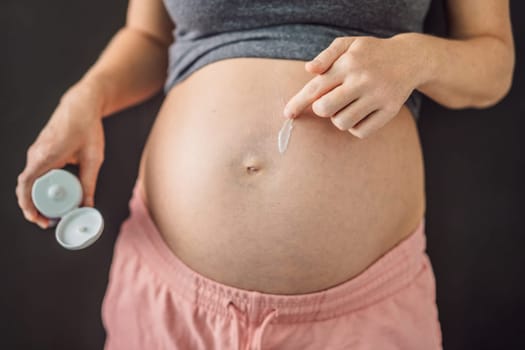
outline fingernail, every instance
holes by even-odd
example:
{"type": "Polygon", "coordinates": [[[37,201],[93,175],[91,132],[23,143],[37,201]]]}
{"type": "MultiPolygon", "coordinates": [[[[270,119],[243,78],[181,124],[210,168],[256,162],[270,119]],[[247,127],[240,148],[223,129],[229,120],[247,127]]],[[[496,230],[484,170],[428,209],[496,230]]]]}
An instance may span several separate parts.
{"type": "Polygon", "coordinates": [[[53,219],[55,220],[49,220],[48,223],[48,227],[53,227],[57,225],[58,221],[59,220],[53,219]]]}
{"type": "Polygon", "coordinates": [[[283,112],[283,116],[286,118],[292,118],[294,115],[290,110],[288,107],[286,107],[283,112]]]}

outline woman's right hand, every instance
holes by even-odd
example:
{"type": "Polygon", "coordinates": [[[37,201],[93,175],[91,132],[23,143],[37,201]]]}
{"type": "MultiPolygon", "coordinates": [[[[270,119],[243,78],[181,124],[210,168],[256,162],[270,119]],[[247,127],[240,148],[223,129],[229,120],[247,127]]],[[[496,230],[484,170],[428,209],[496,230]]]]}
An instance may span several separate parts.
{"type": "Polygon", "coordinates": [[[96,90],[89,86],[79,83],[71,88],[62,98],[49,120],[32,145],[28,148],[25,169],[18,175],[16,193],[19,205],[26,219],[37,224],[42,228],[48,228],[51,221],[38,212],[32,201],[31,193],[33,184],[36,179],[50,170],[56,168],[62,168],[67,164],[77,164],[79,168],[79,176],[83,192],[83,206],[93,206],[96,183],[99,171],[104,159],[104,133],[102,119],[102,100],[96,90]]]}

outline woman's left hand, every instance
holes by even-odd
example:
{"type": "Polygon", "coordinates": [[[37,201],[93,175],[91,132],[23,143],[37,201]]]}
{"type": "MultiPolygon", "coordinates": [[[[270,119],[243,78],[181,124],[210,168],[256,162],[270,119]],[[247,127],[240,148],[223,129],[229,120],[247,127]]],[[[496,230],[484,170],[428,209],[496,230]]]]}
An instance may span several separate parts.
{"type": "Polygon", "coordinates": [[[285,117],[296,118],[308,105],[312,104],[312,112],[321,117],[330,117],[332,122],[338,129],[347,131],[360,138],[366,137],[383,126],[396,115],[411,93],[419,85],[420,59],[412,44],[398,36],[385,39],[366,36],[358,37],[338,37],[313,60],[306,63],[305,70],[318,75],[312,79],[294,96],[288,102],[284,110],[285,117]]]}

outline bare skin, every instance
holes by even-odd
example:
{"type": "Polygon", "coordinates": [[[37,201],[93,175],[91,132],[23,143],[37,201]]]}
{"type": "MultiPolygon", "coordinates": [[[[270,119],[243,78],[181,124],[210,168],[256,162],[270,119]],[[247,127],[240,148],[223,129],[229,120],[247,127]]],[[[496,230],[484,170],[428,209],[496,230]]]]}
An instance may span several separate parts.
{"type": "MultiPolygon", "coordinates": [[[[236,287],[280,294],[305,293],[325,289],[352,278],[414,230],[425,211],[424,178],[421,149],[413,117],[403,104],[410,91],[417,89],[444,106],[452,108],[474,107],[481,108],[495,104],[506,94],[511,84],[514,61],[514,51],[507,1],[495,0],[485,1],[470,0],[449,2],[451,38],[442,38],[416,33],[403,33],[388,39],[344,37],[337,39],[318,58],[318,64],[289,60],[237,58],[215,62],[195,72],[185,81],[170,91],[155,122],[142,157],[138,180],[144,184],[143,197],[159,230],[172,251],[191,267],[210,278],[236,287]],[[284,119],[285,107],[297,119],[287,152],[283,156],[277,152],[276,135],[284,119]],[[337,86],[343,86],[345,93],[329,94],[337,86]],[[232,81],[225,89],[222,81],[232,81]]],[[[48,170],[68,163],[79,164],[84,193],[84,205],[92,205],[98,171],[103,161],[104,142],[101,118],[144,100],[163,86],[167,64],[167,49],[173,38],[170,33],[173,26],[160,0],[131,0],[126,25],[114,38],[97,62],[78,83],[66,92],[50,120],[28,152],[26,167],[19,176],[16,191],[19,205],[28,220],[46,228],[48,221],[36,211],[30,199],[30,189],[35,179],[48,170]]]]}
{"type": "Polygon", "coordinates": [[[297,119],[287,152],[283,156],[277,151],[276,138],[283,119],[281,112],[286,99],[312,77],[303,70],[303,61],[244,59],[226,60],[197,72],[186,82],[175,87],[167,98],[155,122],[145,149],[139,178],[144,184],[144,196],[151,215],[168,245],[179,258],[196,271],[222,283],[246,289],[279,294],[292,294],[316,291],[338,284],[353,277],[401,239],[413,231],[423,215],[425,205],[421,148],[414,120],[405,107],[389,126],[363,140],[335,128],[329,121],[313,116],[311,112],[297,119]],[[219,89],[211,82],[230,80],[232,89],[219,89]]]}

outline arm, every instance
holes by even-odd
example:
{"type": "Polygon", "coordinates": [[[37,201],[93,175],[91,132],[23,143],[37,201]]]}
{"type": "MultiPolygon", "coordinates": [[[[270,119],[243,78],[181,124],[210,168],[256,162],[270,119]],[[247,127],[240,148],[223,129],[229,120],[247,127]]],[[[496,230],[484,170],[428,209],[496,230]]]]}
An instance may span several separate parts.
{"type": "Polygon", "coordinates": [[[306,107],[311,104],[312,110],[318,117],[329,118],[338,129],[349,132],[359,138],[364,138],[382,127],[397,115],[412,91],[417,89],[435,101],[449,108],[487,107],[495,104],[506,95],[511,85],[514,66],[514,47],[510,22],[508,0],[451,0],[449,6],[451,29],[451,38],[443,38],[417,33],[404,33],[387,38],[379,38],[368,36],[358,36],[338,37],[313,60],[305,63],[305,69],[315,75],[300,91],[289,100],[283,111],[284,118],[298,118],[306,107]]]}
{"type": "Polygon", "coordinates": [[[93,206],[96,183],[99,171],[104,159],[104,136],[102,118],[118,110],[139,102],[152,95],[163,85],[167,63],[167,47],[172,41],[170,30],[173,26],[166,13],[161,0],[130,0],[126,25],[114,37],[95,64],[88,71],[83,78],[67,91],[33,144],[28,148],[25,169],[18,175],[16,191],[19,205],[26,219],[44,228],[48,227],[50,220],[37,211],[31,197],[31,191],[34,181],[50,169],[61,168],[67,164],[78,164],[80,181],[83,187],[83,206],[93,206]]]}
{"type": "Polygon", "coordinates": [[[174,26],[169,17],[161,0],[130,0],[128,7],[126,25],[118,31],[95,63],[80,80],[65,93],[62,99],[74,99],[81,95],[88,94],[100,106],[102,118],[134,104],[140,103],[154,94],[162,87],[165,80],[168,62],[167,55],[167,50],[173,39],[171,32],[174,26]]]}
{"type": "Polygon", "coordinates": [[[418,64],[420,68],[419,83],[416,88],[433,100],[449,108],[460,108],[473,107],[482,108],[494,105],[506,95],[511,86],[514,67],[514,47],[509,12],[509,2],[502,0],[448,0],[448,7],[450,28],[450,38],[446,39],[420,33],[406,33],[395,36],[400,40],[406,41],[406,45],[411,45],[420,58],[418,64]]]}

